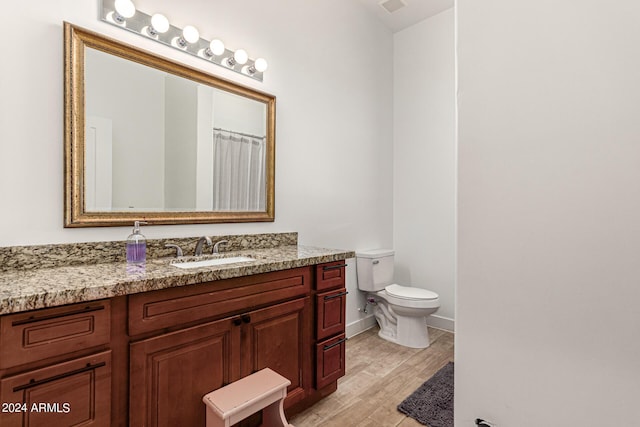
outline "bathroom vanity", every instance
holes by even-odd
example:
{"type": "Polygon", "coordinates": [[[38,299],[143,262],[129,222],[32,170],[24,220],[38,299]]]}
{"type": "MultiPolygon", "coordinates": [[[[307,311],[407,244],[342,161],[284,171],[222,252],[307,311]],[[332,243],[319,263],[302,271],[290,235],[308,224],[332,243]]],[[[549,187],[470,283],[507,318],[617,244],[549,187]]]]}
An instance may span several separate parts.
{"type": "MultiPolygon", "coordinates": [[[[186,269],[174,267],[170,258],[150,258],[144,266],[129,266],[120,260],[98,264],[65,265],[34,269],[9,268],[0,274],[0,400],[3,404],[0,419],[1,426],[65,425],[118,426],[204,426],[205,410],[202,398],[205,394],[268,366],[291,381],[284,408],[289,416],[309,406],[335,390],[345,368],[345,259],[354,257],[353,252],[275,243],[261,237],[267,247],[223,254],[251,256],[256,261],[186,269]]],[[[232,247],[251,242],[252,236],[226,236],[232,247]]],[[[151,242],[151,252],[162,247],[164,242],[151,242]]],[[[0,260],[6,261],[10,255],[0,252],[0,260]]],[[[110,243],[105,243],[101,249],[110,252],[110,243]]],[[[114,250],[123,243],[115,242],[114,250]]]]}

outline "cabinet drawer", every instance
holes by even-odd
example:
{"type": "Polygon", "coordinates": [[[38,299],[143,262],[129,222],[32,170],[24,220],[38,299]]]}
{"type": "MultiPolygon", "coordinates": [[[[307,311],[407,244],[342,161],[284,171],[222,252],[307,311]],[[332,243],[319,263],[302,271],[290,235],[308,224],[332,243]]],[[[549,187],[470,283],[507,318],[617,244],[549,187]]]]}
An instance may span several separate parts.
{"type": "Polygon", "coordinates": [[[321,340],[333,335],[345,332],[345,322],[346,300],[347,292],[345,288],[337,290],[316,294],[317,319],[316,328],[317,339],[321,340]]]}
{"type": "Polygon", "coordinates": [[[129,296],[129,334],[134,335],[193,322],[203,319],[219,318],[228,314],[308,294],[310,292],[311,272],[310,268],[298,268],[274,272],[218,281],[200,285],[189,286],[133,295],[129,296]]]}
{"type": "Polygon", "coordinates": [[[344,333],[338,336],[316,344],[316,388],[320,389],[345,375],[345,343],[346,339],[344,333]]]}
{"type": "Polygon", "coordinates": [[[11,412],[0,411],[0,425],[4,427],[67,426],[83,426],[106,427],[110,426],[111,400],[111,351],[101,353],[27,372],[0,380],[0,403],[14,405],[11,412]],[[18,412],[13,412],[16,407],[23,408],[18,412]]]}
{"type": "Polygon", "coordinates": [[[7,315],[0,318],[0,369],[16,366],[108,343],[110,339],[110,300],[99,301],[7,315]]]}
{"type": "Polygon", "coordinates": [[[337,287],[345,287],[345,267],[347,266],[346,261],[343,260],[334,262],[316,265],[316,289],[319,290],[329,289],[337,287]]]}

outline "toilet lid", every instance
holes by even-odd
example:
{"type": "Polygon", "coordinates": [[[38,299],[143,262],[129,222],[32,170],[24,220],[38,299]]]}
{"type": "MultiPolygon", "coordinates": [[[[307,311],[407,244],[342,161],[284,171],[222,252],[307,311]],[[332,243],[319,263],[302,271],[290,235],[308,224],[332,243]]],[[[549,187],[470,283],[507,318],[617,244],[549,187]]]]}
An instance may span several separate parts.
{"type": "Polygon", "coordinates": [[[419,300],[429,300],[438,298],[438,294],[434,292],[425,289],[405,286],[401,286],[396,284],[393,284],[385,287],[385,291],[390,295],[399,298],[419,300]]]}

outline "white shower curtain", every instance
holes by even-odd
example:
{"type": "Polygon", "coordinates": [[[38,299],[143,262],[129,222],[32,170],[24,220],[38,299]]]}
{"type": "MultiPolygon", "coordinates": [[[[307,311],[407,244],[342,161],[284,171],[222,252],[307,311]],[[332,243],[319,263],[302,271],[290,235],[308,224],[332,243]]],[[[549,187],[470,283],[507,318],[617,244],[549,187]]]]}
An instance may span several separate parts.
{"type": "Polygon", "coordinates": [[[266,189],[265,180],[265,139],[225,130],[214,129],[213,138],[213,210],[218,211],[265,211],[265,193],[266,189]]]}

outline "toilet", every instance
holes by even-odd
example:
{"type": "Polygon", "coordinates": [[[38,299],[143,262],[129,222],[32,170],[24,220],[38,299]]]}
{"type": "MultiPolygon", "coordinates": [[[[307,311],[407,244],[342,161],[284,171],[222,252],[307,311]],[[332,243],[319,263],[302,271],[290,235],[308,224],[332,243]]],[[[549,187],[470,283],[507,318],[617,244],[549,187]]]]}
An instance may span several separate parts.
{"type": "Polygon", "coordinates": [[[358,289],[367,292],[367,305],[373,305],[373,312],[380,329],[379,336],[384,339],[406,347],[417,348],[428,348],[430,344],[426,321],[426,317],[437,311],[440,306],[439,297],[437,293],[424,289],[393,283],[394,263],[394,251],[389,249],[376,249],[356,252],[358,289]]]}

